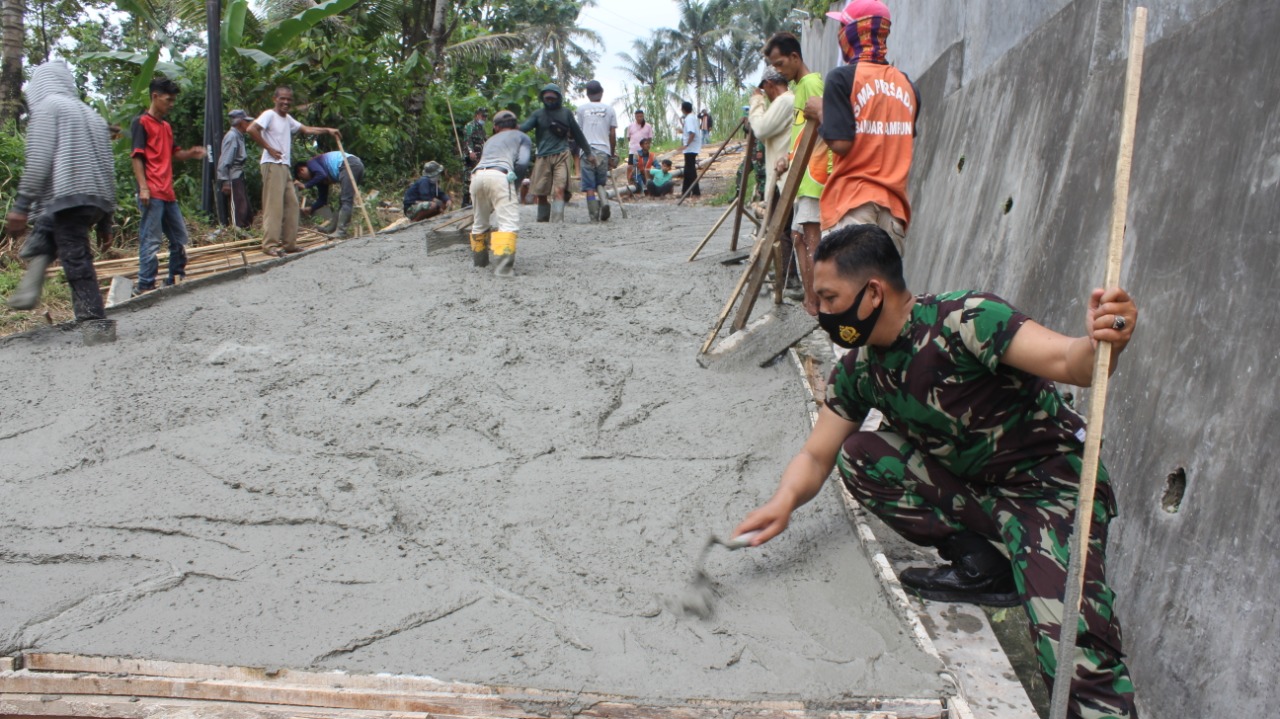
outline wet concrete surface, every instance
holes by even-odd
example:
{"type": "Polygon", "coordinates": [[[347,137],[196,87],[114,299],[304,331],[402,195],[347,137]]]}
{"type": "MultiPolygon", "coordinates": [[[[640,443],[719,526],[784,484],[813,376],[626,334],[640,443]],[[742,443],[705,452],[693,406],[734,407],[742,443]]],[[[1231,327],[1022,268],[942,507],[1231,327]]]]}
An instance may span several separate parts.
{"type": "Polygon", "coordinates": [[[117,313],[119,341],[88,348],[61,333],[43,333],[0,346],[0,378],[9,402],[0,421],[0,574],[0,654],[29,649],[244,665],[401,672],[483,683],[616,693],[648,698],[795,698],[836,703],[843,697],[939,695],[938,662],[918,651],[884,596],[831,490],[797,514],[788,533],[762,549],[714,553],[707,560],[716,612],[704,621],[680,612],[679,601],[707,535],[726,532],[774,490],[779,473],[807,432],[803,390],[790,364],[715,373],[699,368],[693,357],[741,269],[684,259],[718,210],[632,205],[630,221],[590,226],[580,205],[565,225],[535,225],[526,207],[513,281],[472,268],[465,245],[426,253],[425,229],[347,243],[253,275],[117,313]]]}

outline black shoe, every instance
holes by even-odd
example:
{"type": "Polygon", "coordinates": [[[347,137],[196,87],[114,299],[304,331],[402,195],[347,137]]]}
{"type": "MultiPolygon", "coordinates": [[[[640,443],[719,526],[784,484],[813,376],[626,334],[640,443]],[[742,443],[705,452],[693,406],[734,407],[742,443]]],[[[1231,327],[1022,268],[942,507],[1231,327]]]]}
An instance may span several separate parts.
{"type": "Polygon", "coordinates": [[[1013,577],[1009,560],[984,538],[972,532],[962,532],[950,538],[938,548],[939,554],[952,563],[938,568],[911,568],[901,571],[899,578],[904,587],[923,598],[943,602],[959,602],[1001,607],[1018,606],[1021,602],[1013,577]]]}

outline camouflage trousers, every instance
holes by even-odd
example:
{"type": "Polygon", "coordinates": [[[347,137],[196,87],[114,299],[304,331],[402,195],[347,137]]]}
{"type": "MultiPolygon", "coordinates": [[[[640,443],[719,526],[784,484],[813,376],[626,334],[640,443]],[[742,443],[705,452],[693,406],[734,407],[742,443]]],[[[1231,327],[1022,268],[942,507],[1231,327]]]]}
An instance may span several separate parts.
{"type": "Polygon", "coordinates": [[[462,179],[463,195],[461,207],[469,207],[474,203],[470,192],[470,185],[476,163],[471,162],[469,158],[465,158],[464,163],[463,177],[462,179]]]}
{"type": "MultiPolygon", "coordinates": [[[[846,488],[861,504],[912,543],[934,547],[954,533],[968,528],[1004,546],[1011,558],[1014,577],[1026,613],[1042,676],[1051,688],[1056,672],[1057,638],[1062,617],[1071,531],[1082,458],[1079,454],[1060,454],[995,485],[958,478],[894,432],[854,432],[844,443],[836,463],[846,488]]],[[[1105,578],[1105,552],[1108,523],[1116,511],[1105,468],[1100,466],[1081,610],[1068,716],[1081,719],[1136,718],[1133,685],[1121,649],[1121,629],[1114,612],[1114,593],[1105,578]]]]}

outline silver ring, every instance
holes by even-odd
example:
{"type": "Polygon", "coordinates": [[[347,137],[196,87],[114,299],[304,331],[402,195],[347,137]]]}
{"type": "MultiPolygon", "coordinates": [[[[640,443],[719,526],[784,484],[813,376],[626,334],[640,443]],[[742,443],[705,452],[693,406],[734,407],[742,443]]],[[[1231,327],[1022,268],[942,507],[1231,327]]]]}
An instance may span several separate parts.
{"type": "Polygon", "coordinates": [[[1124,316],[1116,315],[1113,322],[1112,328],[1117,331],[1122,330],[1127,326],[1127,322],[1124,316]]]}

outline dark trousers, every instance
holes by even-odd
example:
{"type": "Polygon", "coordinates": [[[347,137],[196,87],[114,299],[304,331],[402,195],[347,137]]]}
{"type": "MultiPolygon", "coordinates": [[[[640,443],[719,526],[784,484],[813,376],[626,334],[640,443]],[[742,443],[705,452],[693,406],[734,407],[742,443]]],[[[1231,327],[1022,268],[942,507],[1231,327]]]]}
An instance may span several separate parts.
{"type": "Polygon", "coordinates": [[[103,211],[93,206],[79,206],[57,212],[53,216],[50,228],[58,257],[71,291],[74,315],[77,321],[105,318],[104,304],[98,284],[89,242],[90,230],[105,216],[103,211]]]}
{"type": "Polygon", "coordinates": [[[685,162],[683,170],[682,183],[682,195],[688,193],[691,186],[692,188],[692,196],[701,196],[699,183],[697,181],[697,153],[684,153],[684,158],[685,162]]]}
{"type": "Polygon", "coordinates": [[[649,180],[645,189],[645,193],[654,197],[660,197],[671,193],[674,186],[673,181],[660,186],[656,184],[653,180],[649,180]]]}
{"type": "Polygon", "coordinates": [[[217,206],[219,223],[225,226],[230,224],[234,218],[235,227],[248,228],[252,222],[254,211],[247,193],[247,186],[242,176],[223,183],[231,186],[231,194],[219,192],[217,206]]]}

